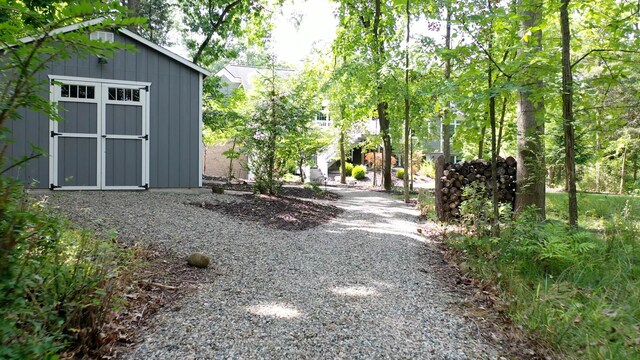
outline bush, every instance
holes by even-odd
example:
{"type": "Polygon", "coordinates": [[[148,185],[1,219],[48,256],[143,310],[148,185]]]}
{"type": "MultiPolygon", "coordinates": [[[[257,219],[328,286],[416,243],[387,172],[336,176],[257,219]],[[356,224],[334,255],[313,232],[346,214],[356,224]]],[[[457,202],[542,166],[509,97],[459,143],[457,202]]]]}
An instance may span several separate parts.
{"type": "Polygon", "coordinates": [[[435,194],[431,190],[427,189],[419,189],[418,197],[417,200],[417,204],[422,216],[426,216],[430,215],[430,216],[435,218],[435,194]]]}
{"type": "Polygon", "coordinates": [[[114,296],[117,286],[117,277],[123,265],[127,264],[128,253],[109,240],[96,239],[90,232],[71,229],[69,225],[48,211],[43,202],[34,203],[28,197],[21,186],[4,179],[0,179],[0,287],[0,359],[34,359],[55,358],[56,353],[71,346],[73,351],[91,357],[96,355],[92,351],[100,348],[105,342],[101,333],[102,327],[114,306],[114,296]]]}
{"type": "Polygon", "coordinates": [[[360,165],[353,167],[351,175],[352,177],[358,180],[361,180],[365,178],[366,174],[366,169],[364,166],[360,165]]]}
{"type": "Polygon", "coordinates": [[[404,179],[405,172],[404,169],[398,169],[396,173],[396,176],[400,179],[404,179]]]}
{"type": "Polygon", "coordinates": [[[431,160],[425,160],[420,166],[419,173],[420,175],[425,176],[432,178],[435,178],[435,163],[431,160]]]}
{"type": "MultiPolygon", "coordinates": [[[[353,163],[345,162],[345,172],[347,175],[348,176],[351,174],[354,167],[353,163]]],[[[342,167],[340,167],[340,172],[342,172],[342,167]]]]}
{"type": "MultiPolygon", "coordinates": [[[[557,221],[539,222],[535,210],[527,209],[514,220],[507,222],[499,238],[466,235],[454,237],[448,244],[461,250],[475,275],[495,284],[515,322],[535,332],[543,340],[572,358],[596,359],[601,358],[624,359],[637,357],[640,345],[630,339],[637,339],[638,304],[640,299],[640,223],[638,215],[632,206],[632,197],[622,209],[611,206],[607,212],[600,203],[602,195],[586,195],[580,205],[583,214],[581,224],[597,224],[596,231],[572,229],[557,221]]],[[[623,197],[609,197],[607,203],[625,203],[623,197]]],[[[551,205],[559,197],[566,194],[551,194],[551,205]]],[[[549,215],[553,217],[555,212],[550,210],[549,215]]]]}

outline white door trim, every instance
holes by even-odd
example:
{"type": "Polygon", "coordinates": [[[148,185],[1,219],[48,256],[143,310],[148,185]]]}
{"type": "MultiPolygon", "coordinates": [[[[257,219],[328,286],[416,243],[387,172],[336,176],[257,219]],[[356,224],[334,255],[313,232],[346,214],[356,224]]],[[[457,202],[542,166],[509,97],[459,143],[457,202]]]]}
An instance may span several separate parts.
{"type": "Polygon", "coordinates": [[[145,82],[114,80],[80,77],[49,75],[50,83],[50,100],[56,107],[59,102],[97,103],[97,112],[96,117],[97,121],[96,134],[76,133],[58,133],[59,125],[57,121],[50,120],[49,159],[49,181],[51,190],[142,190],[148,188],[149,180],[149,158],[150,150],[148,137],[149,133],[150,105],[150,98],[149,94],[151,83],[145,82]],[[141,186],[105,186],[106,164],[106,145],[105,136],[114,139],[134,139],[138,140],[138,136],[128,135],[107,135],[104,124],[107,104],[142,106],[142,134],[147,135],[147,139],[140,139],[142,148],[142,181],[141,186]],[[96,172],[96,186],[66,186],[58,188],[58,166],[59,152],[57,139],[62,137],[85,138],[96,138],[97,147],[96,172]],[[94,99],[62,98],[60,94],[61,90],[60,83],[94,86],[95,92],[94,99]],[[114,101],[108,100],[108,86],[114,86],[122,88],[140,89],[140,102],[126,101],[114,101]]]}
{"type": "Polygon", "coordinates": [[[98,137],[102,121],[100,108],[101,88],[98,84],[91,82],[85,81],[81,78],[76,78],[66,77],[65,84],[92,86],[94,87],[94,99],[68,98],[61,97],[61,88],[59,83],[53,82],[54,78],[58,79],[60,78],[49,75],[50,80],[50,100],[56,107],[61,102],[90,103],[96,104],[96,123],[96,134],[74,133],[59,133],[59,122],[50,119],[50,135],[49,178],[50,190],[57,190],[59,173],[58,166],[59,144],[57,139],[61,137],[80,138],[96,138],[97,163],[96,164],[96,186],[65,186],[65,189],[74,190],[100,190],[100,173],[101,169],[100,148],[100,140],[98,137]]]}
{"type": "Polygon", "coordinates": [[[148,110],[149,108],[149,86],[142,83],[133,82],[125,83],[121,81],[117,83],[104,81],[101,85],[102,89],[102,104],[101,108],[102,114],[102,118],[106,120],[106,111],[107,105],[140,106],[141,108],[142,123],[141,128],[141,134],[131,135],[125,135],[107,134],[104,126],[105,122],[103,120],[100,134],[102,147],[101,152],[102,161],[101,182],[101,189],[108,190],[143,190],[148,189],[149,179],[148,173],[149,153],[148,148],[149,122],[148,110]],[[141,184],[138,186],[106,186],[106,145],[107,139],[123,139],[127,140],[140,141],[142,161],[141,162],[141,184]],[[127,89],[136,89],[140,90],[140,102],[128,101],[109,100],[108,87],[115,87],[127,89]],[[146,139],[139,138],[146,135],[146,139]]]}

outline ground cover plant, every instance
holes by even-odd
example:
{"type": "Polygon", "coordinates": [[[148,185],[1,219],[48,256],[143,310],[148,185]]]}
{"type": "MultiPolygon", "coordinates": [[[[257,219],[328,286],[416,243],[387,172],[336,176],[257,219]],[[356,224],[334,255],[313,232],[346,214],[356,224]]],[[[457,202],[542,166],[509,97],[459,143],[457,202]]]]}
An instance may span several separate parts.
{"type": "Polygon", "coordinates": [[[110,239],[100,239],[87,231],[75,229],[49,210],[44,202],[34,202],[29,199],[22,187],[6,179],[0,178],[0,285],[0,359],[40,359],[53,358],[61,351],[94,357],[101,352],[101,348],[113,340],[106,337],[103,328],[111,312],[117,305],[118,279],[126,273],[125,266],[129,265],[132,253],[120,247],[110,239]]]}
{"type": "Polygon", "coordinates": [[[548,222],[537,222],[535,211],[525,211],[515,220],[504,222],[500,237],[490,237],[485,229],[473,222],[473,232],[451,237],[448,242],[465,260],[472,275],[497,286],[506,310],[514,321],[528,329],[560,352],[572,357],[594,359],[631,359],[640,356],[640,216],[639,199],[633,197],[587,194],[579,195],[583,228],[573,229],[564,224],[567,195],[558,193],[548,195],[548,222]]]}

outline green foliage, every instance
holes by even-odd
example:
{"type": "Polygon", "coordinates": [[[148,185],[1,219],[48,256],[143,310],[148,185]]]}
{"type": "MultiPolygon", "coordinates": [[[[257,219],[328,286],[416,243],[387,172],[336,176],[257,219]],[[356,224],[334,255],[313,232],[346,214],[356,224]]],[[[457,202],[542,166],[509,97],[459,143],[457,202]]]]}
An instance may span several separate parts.
{"type": "Polygon", "coordinates": [[[281,185],[280,180],[286,171],[287,163],[292,159],[297,158],[299,167],[310,158],[312,154],[326,146],[326,140],[312,129],[310,124],[315,113],[320,105],[316,102],[317,88],[317,82],[313,81],[315,76],[313,69],[308,69],[286,78],[277,74],[274,63],[270,70],[262,74],[249,98],[247,122],[242,135],[245,146],[245,150],[250,158],[249,167],[255,178],[255,190],[260,193],[277,194],[281,185]]]}
{"type": "MultiPolygon", "coordinates": [[[[581,222],[592,226],[593,230],[571,229],[556,221],[538,222],[534,209],[525,211],[515,220],[505,225],[500,238],[480,236],[461,236],[451,240],[451,245],[463,251],[469,259],[475,274],[497,285],[513,319],[571,357],[595,359],[605,358],[616,359],[635,358],[640,350],[637,327],[640,305],[640,215],[638,199],[618,196],[582,195],[580,203],[582,216],[581,222]]],[[[548,198],[550,217],[557,217],[566,202],[566,194],[551,194],[548,198]]]]}
{"type": "Polygon", "coordinates": [[[192,61],[197,64],[209,65],[224,57],[237,57],[236,47],[232,46],[241,36],[250,37],[253,42],[261,42],[270,28],[266,21],[272,11],[266,11],[267,6],[264,2],[247,0],[229,1],[183,0],[179,0],[178,5],[182,12],[182,21],[185,28],[185,42],[192,55],[192,61]]]}
{"type": "Polygon", "coordinates": [[[365,178],[366,174],[366,167],[365,167],[361,165],[358,165],[353,167],[351,175],[354,178],[358,180],[361,180],[365,178]]]}
{"type": "Polygon", "coordinates": [[[397,178],[402,179],[404,178],[405,173],[404,169],[398,169],[396,172],[396,174],[397,178]]]}
{"type": "Polygon", "coordinates": [[[71,345],[74,351],[89,355],[103,344],[101,330],[107,315],[114,308],[114,293],[117,287],[117,278],[130,257],[129,253],[123,250],[110,240],[99,239],[89,232],[73,229],[47,209],[44,202],[32,203],[21,186],[0,178],[0,273],[0,359],[17,359],[54,358],[56,353],[71,345]]]}
{"type": "MultiPolygon", "coordinates": [[[[489,190],[481,183],[475,182],[463,188],[462,201],[459,208],[462,221],[465,226],[470,230],[479,234],[489,234],[493,216],[493,210],[491,198],[489,190]]],[[[511,216],[511,204],[503,203],[499,205],[498,215],[500,222],[508,222],[511,216]]]]}
{"type": "Polygon", "coordinates": [[[435,171],[436,173],[435,165],[434,161],[430,160],[425,160],[420,165],[419,174],[423,176],[429,177],[433,179],[435,178],[435,171]]]}
{"type": "Polygon", "coordinates": [[[312,190],[315,196],[318,197],[324,195],[325,191],[319,187],[320,186],[314,183],[305,183],[304,186],[305,190],[306,189],[312,190]]]}
{"type": "Polygon", "coordinates": [[[420,211],[422,216],[428,216],[430,215],[435,218],[436,214],[435,213],[435,194],[428,189],[419,189],[417,201],[418,207],[420,211]]]}
{"type": "Polygon", "coordinates": [[[139,2],[133,1],[127,1],[127,5],[132,7],[137,5],[137,8],[131,8],[132,16],[141,17],[146,19],[144,26],[135,27],[135,31],[143,37],[157,44],[164,46],[168,46],[172,45],[172,39],[169,38],[170,31],[174,29],[176,24],[174,18],[174,13],[178,10],[176,4],[168,0],[140,0],[139,2]]]}
{"type": "MultiPolygon", "coordinates": [[[[353,163],[345,162],[345,173],[347,174],[351,174],[354,167],[353,163]]],[[[340,172],[342,172],[342,165],[340,168],[340,172]]]]}

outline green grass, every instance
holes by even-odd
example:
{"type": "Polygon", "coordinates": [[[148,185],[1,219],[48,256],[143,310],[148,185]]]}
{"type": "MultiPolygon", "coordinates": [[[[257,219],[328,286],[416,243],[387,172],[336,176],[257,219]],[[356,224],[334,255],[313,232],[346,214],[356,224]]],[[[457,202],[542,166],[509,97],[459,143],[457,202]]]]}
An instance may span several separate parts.
{"type": "MultiPolygon", "coordinates": [[[[623,213],[626,208],[630,212],[629,215],[636,219],[640,217],[640,197],[636,197],[623,195],[602,194],[578,193],[577,197],[579,209],[579,222],[581,226],[593,230],[601,230],[604,226],[604,221],[610,220],[615,216],[623,213]]],[[[549,193],[546,198],[547,202],[547,217],[554,220],[567,221],[568,198],[566,193],[549,193]]]]}
{"type": "Polygon", "coordinates": [[[532,214],[525,214],[505,227],[500,238],[462,236],[451,241],[451,245],[465,252],[476,276],[497,284],[513,319],[536,334],[557,350],[571,358],[588,359],[640,359],[640,199],[626,196],[586,194],[579,194],[580,229],[570,229],[565,226],[567,196],[562,193],[548,194],[547,205],[548,222],[539,224],[532,214]]]}

